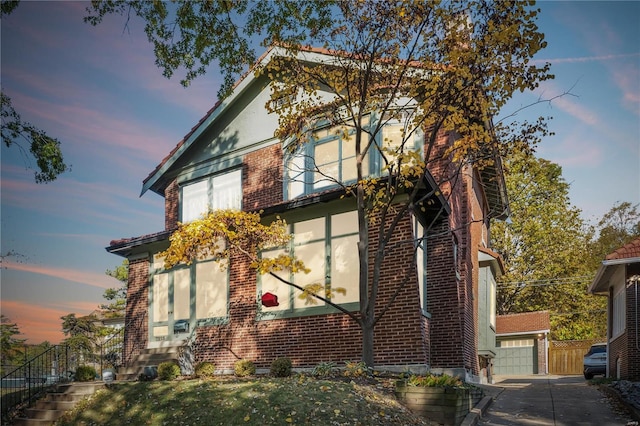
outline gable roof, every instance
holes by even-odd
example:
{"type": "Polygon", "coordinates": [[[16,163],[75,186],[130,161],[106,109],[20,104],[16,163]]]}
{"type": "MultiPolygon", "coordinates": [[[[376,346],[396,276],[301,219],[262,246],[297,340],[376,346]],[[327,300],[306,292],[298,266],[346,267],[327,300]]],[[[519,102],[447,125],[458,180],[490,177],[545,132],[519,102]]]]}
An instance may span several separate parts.
{"type": "Polygon", "coordinates": [[[550,330],[550,318],[549,311],[538,311],[536,312],[523,313],[504,315],[498,315],[496,318],[496,335],[502,335],[530,334],[539,333],[548,333],[550,330]]]}
{"type": "MultiPolygon", "coordinates": [[[[219,100],[177,144],[171,151],[144,180],[140,196],[150,189],[163,197],[163,192],[166,182],[162,183],[162,177],[181,156],[216,119],[241,97],[244,92],[256,81],[256,69],[263,64],[268,64],[274,56],[285,56],[284,48],[276,46],[268,49],[256,62],[234,85],[230,95],[223,99],[219,100]]],[[[302,60],[321,62],[319,58],[336,55],[332,51],[322,48],[303,47],[297,52],[302,60]]]]}

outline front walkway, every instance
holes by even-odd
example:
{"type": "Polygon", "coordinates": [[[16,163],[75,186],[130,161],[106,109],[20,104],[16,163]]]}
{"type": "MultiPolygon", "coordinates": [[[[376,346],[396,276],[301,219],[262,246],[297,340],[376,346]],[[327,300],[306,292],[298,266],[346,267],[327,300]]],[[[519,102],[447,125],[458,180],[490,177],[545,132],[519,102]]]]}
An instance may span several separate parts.
{"type": "Polygon", "coordinates": [[[485,425],[546,425],[558,426],[581,425],[616,426],[633,424],[627,412],[611,402],[596,386],[590,384],[581,376],[515,376],[499,378],[499,382],[486,388],[494,397],[494,401],[479,423],[485,425]]]}

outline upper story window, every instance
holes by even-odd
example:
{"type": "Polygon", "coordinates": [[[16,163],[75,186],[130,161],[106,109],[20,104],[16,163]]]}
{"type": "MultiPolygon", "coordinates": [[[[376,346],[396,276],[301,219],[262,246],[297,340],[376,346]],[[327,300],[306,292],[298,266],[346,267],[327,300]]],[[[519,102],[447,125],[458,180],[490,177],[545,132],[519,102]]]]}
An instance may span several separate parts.
{"type": "Polygon", "coordinates": [[[181,201],[181,222],[186,223],[198,219],[209,210],[228,209],[233,209],[240,210],[242,207],[242,173],[241,168],[228,172],[207,177],[203,179],[182,186],[181,191],[182,196],[181,201]]]}
{"type": "MultiPolygon", "coordinates": [[[[355,183],[357,176],[357,162],[355,144],[355,129],[346,125],[321,127],[312,131],[309,140],[285,158],[285,199],[291,199],[301,196],[315,193],[327,188],[355,183]]],[[[368,176],[385,174],[389,163],[397,160],[401,152],[420,149],[422,142],[421,132],[410,132],[410,112],[384,116],[384,124],[376,136],[375,144],[384,149],[383,154],[373,145],[363,160],[363,175],[368,176]]],[[[362,146],[366,146],[370,137],[368,132],[362,131],[362,146]]],[[[362,124],[365,131],[370,129],[369,116],[362,124]]],[[[380,120],[373,114],[371,120],[380,120]]]]}

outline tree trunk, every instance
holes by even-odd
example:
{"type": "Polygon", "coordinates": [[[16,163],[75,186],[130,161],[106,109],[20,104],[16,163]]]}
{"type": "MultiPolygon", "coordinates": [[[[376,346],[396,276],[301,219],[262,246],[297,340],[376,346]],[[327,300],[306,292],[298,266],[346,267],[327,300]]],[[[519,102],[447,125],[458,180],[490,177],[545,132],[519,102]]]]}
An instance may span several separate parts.
{"type": "Polygon", "coordinates": [[[363,322],[362,325],[362,361],[369,367],[374,368],[374,326],[363,322]]]}

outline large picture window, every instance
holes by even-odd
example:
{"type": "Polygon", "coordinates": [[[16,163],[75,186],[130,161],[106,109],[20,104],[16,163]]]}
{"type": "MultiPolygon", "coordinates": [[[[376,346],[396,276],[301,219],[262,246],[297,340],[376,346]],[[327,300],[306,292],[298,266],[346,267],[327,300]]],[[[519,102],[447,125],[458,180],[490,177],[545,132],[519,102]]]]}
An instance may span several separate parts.
{"type": "Polygon", "coordinates": [[[155,255],[152,263],[150,290],[150,308],[151,336],[153,340],[162,340],[183,337],[182,334],[190,332],[191,326],[224,322],[228,316],[228,270],[225,263],[216,261],[212,258],[197,261],[190,265],[181,265],[169,270],[164,270],[164,258],[155,255]]]}
{"type": "MultiPolygon", "coordinates": [[[[276,257],[280,254],[289,253],[302,260],[311,271],[307,274],[301,273],[294,274],[280,273],[282,278],[301,286],[318,283],[326,289],[321,295],[331,294],[329,299],[333,302],[354,310],[358,308],[359,300],[357,234],[357,213],[353,211],[343,213],[329,214],[314,218],[295,222],[290,226],[294,237],[288,247],[262,251],[262,257],[276,257]]],[[[272,307],[261,307],[261,314],[267,318],[274,317],[318,314],[324,312],[334,312],[336,310],[318,299],[313,305],[300,298],[300,291],[270,275],[262,275],[259,279],[258,291],[262,294],[269,292],[278,296],[279,305],[272,307]]]]}
{"type": "Polygon", "coordinates": [[[232,171],[211,176],[201,180],[182,186],[181,213],[181,222],[186,223],[190,222],[199,218],[209,210],[226,209],[233,209],[240,210],[242,207],[242,176],[241,169],[237,169],[232,171]]]}

